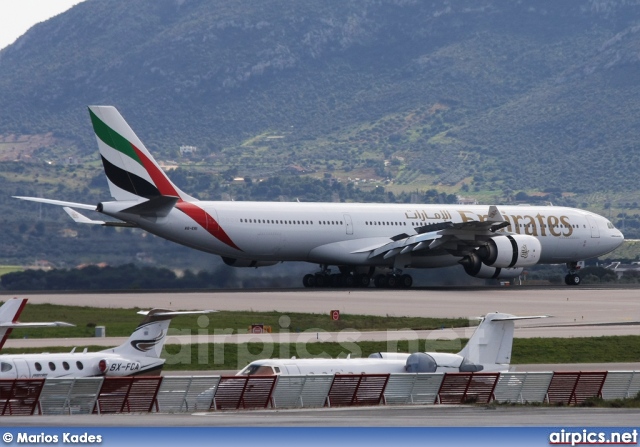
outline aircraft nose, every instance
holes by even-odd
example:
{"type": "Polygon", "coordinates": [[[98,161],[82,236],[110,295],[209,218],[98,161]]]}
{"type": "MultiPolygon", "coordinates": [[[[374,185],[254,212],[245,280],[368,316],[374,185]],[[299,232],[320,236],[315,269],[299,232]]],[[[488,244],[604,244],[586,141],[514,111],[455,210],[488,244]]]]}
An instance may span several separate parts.
{"type": "Polygon", "coordinates": [[[610,237],[610,241],[612,248],[612,250],[619,247],[624,241],[624,236],[620,230],[616,229],[611,232],[610,237]]]}

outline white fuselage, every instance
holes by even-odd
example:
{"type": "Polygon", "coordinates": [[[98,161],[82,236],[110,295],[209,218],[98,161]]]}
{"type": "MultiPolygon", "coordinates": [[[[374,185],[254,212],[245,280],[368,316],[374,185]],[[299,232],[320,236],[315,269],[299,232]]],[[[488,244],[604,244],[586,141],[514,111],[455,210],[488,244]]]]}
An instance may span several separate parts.
{"type": "MultiPolygon", "coordinates": [[[[236,375],[287,375],[336,374],[384,374],[407,373],[407,360],[409,354],[400,353],[391,357],[387,355],[383,358],[342,358],[331,359],[321,358],[299,359],[267,359],[254,361],[236,375]]],[[[449,353],[428,353],[427,355],[435,362],[434,369],[429,372],[459,372],[465,358],[457,354],[449,353]]],[[[492,365],[484,365],[483,371],[508,371],[509,365],[492,365]]]]}
{"type": "MultiPolygon", "coordinates": [[[[364,249],[388,242],[392,237],[404,234],[415,235],[417,227],[445,222],[457,223],[487,220],[488,206],[387,204],[255,202],[202,202],[194,202],[215,220],[200,225],[176,207],[166,217],[148,218],[105,210],[105,214],[131,222],[154,234],[193,248],[231,258],[264,261],[300,261],[336,265],[386,265],[390,262],[380,258],[372,258],[364,249]]],[[[501,231],[534,236],[541,242],[540,263],[563,263],[600,256],[613,250],[623,242],[623,236],[605,217],[583,210],[561,207],[517,206],[500,206],[499,210],[509,225],[501,231]]],[[[461,259],[443,250],[428,250],[411,253],[409,267],[419,268],[455,265],[461,259]]]]}
{"type": "Polygon", "coordinates": [[[127,358],[114,353],[102,351],[91,353],[52,353],[30,354],[10,354],[0,355],[0,379],[45,378],[69,378],[103,376],[124,376],[146,374],[159,374],[164,363],[164,359],[153,358],[141,356],[137,358],[127,358]]]}
{"type": "Polygon", "coordinates": [[[237,375],[284,375],[337,374],[374,374],[405,373],[405,366],[406,360],[394,360],[365,358],[333,359],[314,358],[310,359],[273,359],[261,360],[253,362],[246,368],[239,372],[237,375]]]}

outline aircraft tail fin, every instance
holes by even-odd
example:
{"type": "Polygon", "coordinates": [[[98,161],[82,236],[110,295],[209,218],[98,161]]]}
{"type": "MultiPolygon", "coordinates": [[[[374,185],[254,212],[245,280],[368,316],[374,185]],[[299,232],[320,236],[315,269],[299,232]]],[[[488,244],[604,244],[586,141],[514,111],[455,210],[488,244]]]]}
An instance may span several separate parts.
{"type": "Polygon", "coordinates": [[[483,371],[507,369],[511,359],[512,346],[514,334],[514,324],[515,320],[545,318],[549,316],[526,316],[520,317],[499,312],[487,314],[476,329],[466,345],[458,354],[462,356],[468,361],[474,364],[483,365],[483,371]]]}
{"type": "Polygon", "coordinates": [[[159,358],[166,339],[168,329],[172,318],[181,315],[203,314],[216,312],[211,310],[201,311],[172,311],[164,309],[153,309],[149,311],[140,311],[138,313],[146,316],[131,335],[125,343],[117,347],[101,351],[104,352],[113,352],[122,355],[131,355],[155,358],[159,358]]]}
{"type": "Polygon", "coordinates": [[[176,186],[171,181],[151,155],[144,145],[117,110],[111,106],[89,106],[89,112],[111,194],[116,201],[149,199],[160,196],[174,196],[186,201],[195,201],[196,199],[184,193],[176,186]]]}
{"type": "Polygon", "coordinates": [[[18,321],[19,317],[27,303],[28,299],[26,298],[12,298],[5,302],[0,308],[0,349],[2,348],[14,328],[24,328],[28,327],[32,328],[47,327],[65,327],[74,326],[73,324],[62,322],[36,322],[22,323],[18,321]]]}

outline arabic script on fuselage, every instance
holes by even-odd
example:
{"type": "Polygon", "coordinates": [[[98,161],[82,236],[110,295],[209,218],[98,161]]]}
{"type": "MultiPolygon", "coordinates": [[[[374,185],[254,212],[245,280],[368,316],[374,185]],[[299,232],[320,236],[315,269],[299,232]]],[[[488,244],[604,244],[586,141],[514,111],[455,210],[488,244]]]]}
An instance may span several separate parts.
{"type": "MultiPolygon", "coordinates": [[[[510,224],[506,227],[506,231],[535,236],[543,236],[568,237],[572,235],[574,229],[570,221],[569,216],[563,215],[544,215],[539,213],[535,215],[502,214],[502,218],[510,224]]],[[[433,211],[417,210],[405,211],[405,219],[416,220],[427,223],[434,223],[438,221],[467,222],[478,221],[482,222],[488,220],[488,214],[479,214],[466,210],[456,210],[452,211],[444,210],[433,211]],[[459,219],[453,219],[452,212],[459,214],[459,219]]]]}

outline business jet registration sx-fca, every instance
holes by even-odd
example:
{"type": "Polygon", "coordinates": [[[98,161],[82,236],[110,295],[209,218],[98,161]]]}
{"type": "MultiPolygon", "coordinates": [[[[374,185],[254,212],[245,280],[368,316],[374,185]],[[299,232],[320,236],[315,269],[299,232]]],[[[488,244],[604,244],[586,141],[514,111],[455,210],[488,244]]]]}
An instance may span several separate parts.
{"type": "Polygon", "coordinates": [[[330,285],[367,287],[372,279],[378,287],[411,287],[412,279],[405,269],[446,267],[461,264],[468,275],[480,278],[514,278],[531,265],[567,263],[568,271],[564,281],[569,285],[579,285],[580,279],[576,272],[579,261],[603,255],[617,248],[625,238],[607,218],[584,210],[550,206],[493,206],[335,203],[200,201],[186,194],[173,184],[117,110],[110,106],[90,106],[89,111],[113,201],[107,201],[94,205],[31,197],[17,198],[62,206],[77,223],[137,227],[161,237],[195,249],[219,255],[229,265],[240,267],[262,267],[286,261],[301,261],[319,264],[321,270],[302,279],[306,288],[330,285]],[[97,211],[118,221],[93,220],[79,213],[77,209],[97,211]],[[339,273],[331,274],[331,266],[338,266],[339,273]],[[375,275],[376,270],[389,272],[375,275]]]}

